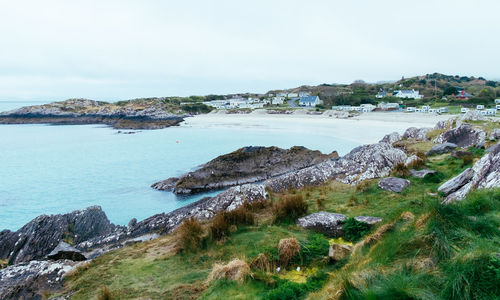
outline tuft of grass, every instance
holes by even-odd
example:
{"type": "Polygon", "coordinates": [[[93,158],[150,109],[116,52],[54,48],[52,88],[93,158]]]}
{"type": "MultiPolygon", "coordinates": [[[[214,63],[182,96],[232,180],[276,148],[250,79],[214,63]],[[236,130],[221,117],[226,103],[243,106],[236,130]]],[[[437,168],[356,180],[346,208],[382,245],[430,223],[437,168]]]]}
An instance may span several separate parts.
{"type": "Polygon", "coordinates": [[[107,286],[102,286],[100,290],[97,299],[100,300],[109,300],[113,299],[112,295],[110,291],[107,286]]]}
{"type": "Polygon", "coordinates": [[[253,225],[255,222],[255,216],[246,206],[242,206],[234,210],[228,212],[224,211],[218,213],[213,220],[210,230],[211,236],[213,240],[221,240],[229,236],[230,231],[232,226],[249,225],[253,225]]]}
{"type": "Polygon", "coordinates": [[[289,263],[295,256],[299,254],[300,249],[300,245],[297,239],[293,238],[287,238],[285,239],[281,239],[278,244],[279,258],[280,263],[283,267],[287,267],[289,263]]]}
{"type": "Polygon", "coordinates": [[[298,218],[303,216],[307,213],[308,207],[308,203],[301,194],[284,195],[273,207],[274,223],[290,223],[294,222],[298,218]]]}
{"type": "Polygon", "coordinates": [[[402,162],[398,163],[398,165],[397,163],[392,172],[392,175],[397,177],[401,177],[405,178],[410,176],[410,172],[407,166],[402,162]]]}
{"type": "Polygon", "coordinates": [[[201,248],[204,234],[204,230],[201,224],[195,219],[192,216],[191,218],[185,219],[179,227],[177,231],[178,235],[178,242],[177,246],[180,251],[186,251],[197,252],[201,248]]]}

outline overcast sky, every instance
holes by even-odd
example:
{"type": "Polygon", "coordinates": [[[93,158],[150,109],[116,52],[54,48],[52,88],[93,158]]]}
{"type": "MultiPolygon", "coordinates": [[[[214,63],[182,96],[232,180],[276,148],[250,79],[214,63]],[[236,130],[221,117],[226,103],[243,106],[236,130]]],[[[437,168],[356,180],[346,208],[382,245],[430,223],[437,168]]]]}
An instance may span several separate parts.
{"type": "Polygon", "coordinates": [[[335,1],[270,1],[188,1],[107,0],[93,1],[46,1],[0,0],[0,100],[30,99],[55,100],[77,97],[107,100],[150,96],[197,95],[245,92],[264,92],[271,89],[288,88],[306,84],[335,83],[349,83],[357,79],[373,82],[435,72],[500,79],[500,0],[375,1],[371,0],[335,1]]]}

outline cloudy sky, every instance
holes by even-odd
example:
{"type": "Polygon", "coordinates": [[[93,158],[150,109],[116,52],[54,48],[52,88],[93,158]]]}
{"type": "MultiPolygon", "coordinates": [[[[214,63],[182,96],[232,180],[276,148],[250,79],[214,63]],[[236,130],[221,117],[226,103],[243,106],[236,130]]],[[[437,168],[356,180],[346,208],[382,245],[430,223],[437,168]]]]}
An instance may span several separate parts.
{"type": "Polygon", "coordinates": [[[388,0],[318,1],[273,0],[229,1],[150,1],[146,0],[54,1],[0,0],[0,100],[32,99],[55,100],[77,97],[107,100],[152,96],[195,95],[243,92],[264,92],[271,89],[286,88],[307,84],[334,83],[349,83],[357,79],[373,82],[435,72],[500,79],[500,0],[428,0],[414,1],[388,0]]]}

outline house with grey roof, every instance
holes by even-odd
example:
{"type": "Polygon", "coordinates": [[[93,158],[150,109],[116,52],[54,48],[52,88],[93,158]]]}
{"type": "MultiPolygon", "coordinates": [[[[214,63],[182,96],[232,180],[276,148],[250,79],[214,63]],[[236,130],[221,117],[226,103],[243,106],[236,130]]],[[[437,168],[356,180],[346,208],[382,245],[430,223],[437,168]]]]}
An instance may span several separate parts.
{"type": "Polygon", "coordinates": [[[323,104],[323,101],[318,97],[320,96],[304,96],[306,97],[301,97],[299,101],[299,105],[302,106],[310,107],[314,107],[318,105],[323,104]]]}

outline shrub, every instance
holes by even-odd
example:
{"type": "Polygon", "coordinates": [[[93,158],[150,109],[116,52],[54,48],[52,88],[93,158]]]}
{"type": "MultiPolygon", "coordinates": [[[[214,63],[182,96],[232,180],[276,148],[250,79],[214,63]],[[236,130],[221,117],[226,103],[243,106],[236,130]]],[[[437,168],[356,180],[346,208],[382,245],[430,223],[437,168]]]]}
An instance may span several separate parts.
{"type": "Polygon", "coordinates": [[[294,238],[289,238],[285,239],[281,239],[279,242],[278,246],[279,254],[279,258],[280,262],[284,268],[285,267],[288,266],[289,262],[298,254],[300,250],[300,246],[298,241],[294,238]]]}
{"type": "Polygon", "coordinates": [[[229,235],[230,230],[232,226],[248,225],[252,225],[255,223],[254,214],[248,210],[244,205],[234,210],[228,212],[224,211],[218,213],[213,220],[210,230],[211,236],[213,240],[220,240],[229,235]]]}
{"type": "Polygon", "coordinates": [[[325,206],[326,200],[327,200],[325,196],[320,196],[320,197],[315,199],[316,205],[318,210],[325,210],[325,206]]]}
{"type": "Polygon", "coordinates": [[[242,260],[238,259],[234,259],[225,265],[221,264],[214,264],[212,270],[207,279],[208,283],[221,279],[225,279],[242,282],[249,276],[251,276],[250,268],[246,262],[242,260]]]}
{"type": "Polygon", "coordinates": [[[301,248],[300,255],[306,265],[317,259],[320,259],[328,255],[329,249],[329,242],[323,235],[319,234],[313,234],[308,237],[307,243],[301,248]]]}
{"type": "Polygon", "coordinates": [[[473,159],[474,159],[472,155],[466,155],[462,157],[462,167],[469,165],[471,165],[473,161],[473,159]]]}
{"type": "Polygon", "coordinates": [[[265,254],[261,253],[256,257],[256,258],[251,261],[250,266],[252,269],[257,270],[264,272],[270,272],[271,270],[271,265],[270,265],[268,257],[265,254]]]}
{"type": "Polygon", "coordinates": [[[362,181],[356,185],[356,191],[359,192],[363,193],[368,191],[370,188],[372,186],[370,181],[366,180],[365,180],[363,181],[362,181]]]}
{"type": "Polygon", "coordinates": [[[178,236],[179,234],[178,242],[178,246],[179,250],[184,251],[196,251],[201,248],[203,237],[204,231],[202,226],[194,217],[189,219],[185,219],[178,229],[178,236]]]}
{"type": "Polygon", "coordinates": [[[298,194],[296,195],[287,195],[283,197],[279,202],[274,205],[273,209],[274,223],[285,222],[294,222],[298,218],[306,214],[307,213],[308,205],[302,195],[298,194]]]}
{"type": "Polygon", "coordinates": [[[397,164],[396,165],[393,170],[393,175],[399,177],[406,177],[410,176],[410,173],[408,167],[402,162],[401,162],[397,164]]]}
{"type": "Polygon", "coordinates": [[[366,223],[357,221],[356,219],[352,218],[348,218],[344,223],[342,227],[342,229],[344,233],[344,237],[348,240],[352,241],[356,241],[360,239],[365,234],[370,231],[370,225],[366,223]]]}

